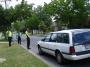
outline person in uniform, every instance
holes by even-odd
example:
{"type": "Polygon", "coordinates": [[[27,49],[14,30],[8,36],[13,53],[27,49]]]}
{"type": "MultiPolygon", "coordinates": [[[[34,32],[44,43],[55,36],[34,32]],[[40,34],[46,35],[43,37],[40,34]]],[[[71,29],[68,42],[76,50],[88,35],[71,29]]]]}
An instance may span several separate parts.
{"type": "Polygon", "coordinates": [[[27,41],[27,49],[30,49],[30,36],[28,31],[26,29],[25,33],[27,41]]]}
{"type": "Polygon", "coordinates": [[[8,36],[9,47],[11,47],[12,37],[12,33],[10,30],[8,32],[7,30],[8,36]]]}

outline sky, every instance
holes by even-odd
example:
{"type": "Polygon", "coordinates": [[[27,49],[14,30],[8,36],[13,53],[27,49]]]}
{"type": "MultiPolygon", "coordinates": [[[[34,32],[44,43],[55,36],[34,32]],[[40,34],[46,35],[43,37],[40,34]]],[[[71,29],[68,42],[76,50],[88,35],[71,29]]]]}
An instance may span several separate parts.
{"type": "MultiPolygon", "coordinates": [[[[52,1],[50,0],[24,0],[27,1],[28,4],[34,3],[34,7],[37,7],[37,5],[42,5],[43,7],[44,3],[44,2],[49,3],[52,1]]],[[[20,3],[22,0],[17,0],[19,1],[13,0],[11,2],[7,2],[8,5],[6,6],[15,6],[15,5],[20,3]]],[[[4,6],[5,6],[4,2],[0,3],[4,6]]],[[[0,1],[1,1],[2,0],[0,0],[0,1]]]]}

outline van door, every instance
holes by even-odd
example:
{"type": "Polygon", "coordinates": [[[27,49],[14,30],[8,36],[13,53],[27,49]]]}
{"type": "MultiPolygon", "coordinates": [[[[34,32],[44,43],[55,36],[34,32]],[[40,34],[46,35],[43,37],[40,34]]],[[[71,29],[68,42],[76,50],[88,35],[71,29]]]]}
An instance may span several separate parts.
{"type": "Polygon", "coordinates": [[[56,46],[57,42],[56,44],[57,38],[57,33],[52,33],[51,36],[50,41],[48,43],[48,53],[52,55],[55,55],[56,46]]]}
{"type": "Polygon", "coordinates": [[[48,53],[49,42],[50,40],[51,34],[47,34],[49,35],[46,35],[44,39],[42,40],[40,45],[43,51],[48,53]]]}
{"type": "Polygon", "coordinates": [[[48,52],[53,55],[55,55],[55,50],[57,49],[64,53],[69,53],[70,42],[70,38],[69,33],[53,33],[51,36],[50,41],[48,47],[49,45],[49,51],[48,52]]]}
{"type": "Polygon", "coordinates": [[[57,46],[57,50],[58,49],[62,52],[60,53],[68,54],[69,53],[70,41],[70,34],[68,33],[58,33],[57,38],[57,44],[58,42],[57,46]]]}

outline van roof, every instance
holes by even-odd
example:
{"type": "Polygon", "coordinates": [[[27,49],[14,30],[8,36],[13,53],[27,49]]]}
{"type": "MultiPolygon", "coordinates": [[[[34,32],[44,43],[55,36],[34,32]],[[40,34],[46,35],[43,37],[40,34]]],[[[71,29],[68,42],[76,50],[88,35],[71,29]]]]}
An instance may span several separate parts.
{"type": "Polygon", "coordinates": [[[71,33],[69,32],[75,33],[79,33],[86,32],[90,31],[90,29],[67,29],[69,30],[64,30],[53,32],[50,33],[62,33],[60,32],[65,33],[71,33]]]}

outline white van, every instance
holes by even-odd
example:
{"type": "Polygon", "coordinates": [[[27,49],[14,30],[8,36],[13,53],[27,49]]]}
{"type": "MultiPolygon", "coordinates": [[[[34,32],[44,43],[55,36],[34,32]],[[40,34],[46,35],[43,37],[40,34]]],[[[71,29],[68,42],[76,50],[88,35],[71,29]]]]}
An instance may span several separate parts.
{"type": "Polygon", "coordinates": [[[43,54],[41,53],[46,52],[47,53],[55,56],[57,60],[57,62],[61,64],[62,63],[66,60],[64,59],[73,60],[77,60],[84,59],[90,57],[90,29],[71,29],[69,30],[65,30],[54,32],[52,32],[48,34],[40,41],[39,40],[37,47],[38,45],[38,48],[39,54],[43,54]]]}

